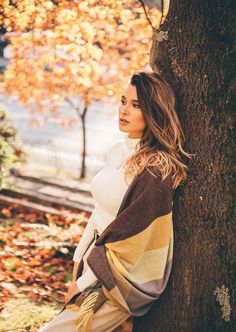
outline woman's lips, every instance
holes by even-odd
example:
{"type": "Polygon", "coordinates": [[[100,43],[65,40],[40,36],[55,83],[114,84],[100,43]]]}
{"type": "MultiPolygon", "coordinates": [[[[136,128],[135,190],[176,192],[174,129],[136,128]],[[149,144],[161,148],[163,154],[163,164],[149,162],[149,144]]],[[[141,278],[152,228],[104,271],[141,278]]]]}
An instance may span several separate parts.
{"type": "Polygon", "coordinates": [[[128,120],[120,119],[120,123],[123,124],[128,124],[130,122],[126,121],[128,120]]]}

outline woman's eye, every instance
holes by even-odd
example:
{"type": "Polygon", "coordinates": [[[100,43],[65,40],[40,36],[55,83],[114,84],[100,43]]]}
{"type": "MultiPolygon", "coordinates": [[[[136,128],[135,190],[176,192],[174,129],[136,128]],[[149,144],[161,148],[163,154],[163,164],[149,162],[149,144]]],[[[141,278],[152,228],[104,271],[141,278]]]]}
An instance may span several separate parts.
{"type": "MultiPolygon", "coordinates": [[[[136,104],[132,104],[132,106],[136,108],[140,108],[140,106],[136,104]]],[[[125,102],[125,100],[121,99],[120,101],[123,105],[125,102]]]]}

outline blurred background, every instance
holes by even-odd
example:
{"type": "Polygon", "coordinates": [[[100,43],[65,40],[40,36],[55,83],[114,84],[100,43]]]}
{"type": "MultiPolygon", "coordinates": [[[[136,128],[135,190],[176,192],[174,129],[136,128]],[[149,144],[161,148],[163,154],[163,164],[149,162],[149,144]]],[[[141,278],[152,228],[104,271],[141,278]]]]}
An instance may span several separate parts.
{"type": "MultiPolygon", "coordinates": [[[[0,96],[1,109],[11,115],[12,123],[17,131],[18,136],[27,155],[27,163],[18,168],[24,173],[28,172],[40,174],[50,173],[53,176],[63,176],[71,178],[77,178],[81,175],[83,142],[81,121],[76,121],[75,125],[65,129],[55,117],[49,116],[47,122],[38,127],[31,124],[31,116],[27,111],[25,106],[20,104],[17,98],[6,96],[3,92],[0,96]]],[[[88,180],[103,166],[106,152],[110,144],[118,138],[124,136],[118,129],[118,106],[114,103],[109,106],[102,102],[97,101],[91,103],[85,122],[86,138],[86,155],[85,160],[86,166],[85,175],[88,180]]],[[[60,113],[65,115],[73,112],[67,104],[62,102],[60,105],[60,113]]],[[[40,121],[40,115],[37,120],[40,121]]],[[[44,121],[42,116],[42,122],[44,121]]]]}
{"type": "Polygon", "coordinates": [[[154,22],[156,29],[163,21],[168,9],[168,1],[129,1],[57,1],[28,1],[12,2],[4,1],[2,7],[2,14],[0,36],[0,57],[1,83],[0,108],[9,114],[27,156],[25,170],[71,177],[89,180],[104,164],[105,154],[111,143],[124,135],[118,129],[118,114],[119,98],[131,74],[135,71],[149,68],[148,62],[153,28],[149,21],[154,22]]]}
{"type": "MultiPolygon", "coordinates": [[[[37,331],[38,327],[53,318],[60,310],[68,284],[72,277],[72,256],[76,246],[80,239],[94,206],[94,202],[90,192],[90,179],[103,167],[107,151],[112,143],[125,135],[118,128],[118,109],[122,92],[134,71],[149,70],[149,59],[153,30],[158,28],[165,18],[169,7],[169,1],[96,1],[92,0],[82,1],[57,0],[45,1],[34,0],[8,1],[3,0],[0,5],[0,239],[1,260],[0,265],[0,331],[37,331]],[[20,306],[21,314],[17,312],[20,306]]],[[[131,331],[130,321],[121,330],[131,331]]]]}

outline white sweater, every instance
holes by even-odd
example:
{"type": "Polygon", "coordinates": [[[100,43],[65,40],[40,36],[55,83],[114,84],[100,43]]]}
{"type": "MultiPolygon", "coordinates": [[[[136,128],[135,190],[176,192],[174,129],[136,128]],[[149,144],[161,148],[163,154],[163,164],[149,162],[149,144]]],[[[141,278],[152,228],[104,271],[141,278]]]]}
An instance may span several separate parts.
{"type": "MultiPolygon", "coordinates": [[[[94,229],[96,229],[100,235],[104,229],[114,220],[116,216],[126,191],[133,178],[131,176],[127,178],[128,185],[125,181],[124,174],[124,170],[121,163],[135,153],[135,147],[140,139],[138,138],[131,138],[127,135],[121,139],[112,144],[107,154],[105,166],[95,175],[91,182],[91,192],[95,202],[95,206],[89,219],[86,227],[78,245],[74,253],[73,259],[76,263],[80,261],[89,244],[92,240],[94,235],[94,229]]],[[[92,271],[89,267],[77,280],[78,287],[82,291],[86,288],[94,283],[97,279],[92,271]]]]}

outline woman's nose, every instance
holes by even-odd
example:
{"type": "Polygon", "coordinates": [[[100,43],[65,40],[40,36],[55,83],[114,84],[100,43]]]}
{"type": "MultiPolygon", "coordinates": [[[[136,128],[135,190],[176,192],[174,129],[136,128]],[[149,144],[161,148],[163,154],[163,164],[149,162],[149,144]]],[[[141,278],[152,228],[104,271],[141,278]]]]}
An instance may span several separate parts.
{"type": "Polygon", "coordinates": [[[123,106],[122,111],[121,109],[121,114],[128,114],[128,111],[127,106],[123,106]]]}

